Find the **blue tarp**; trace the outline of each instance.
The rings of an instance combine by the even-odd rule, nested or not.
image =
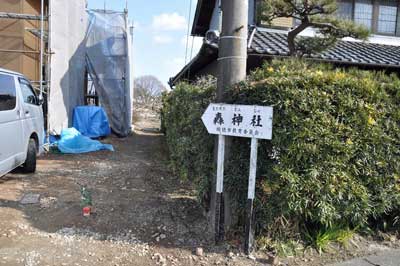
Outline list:
[[[108,119],[106,114],[103,108],[96,106],[79,106],[74,109],[73,122],[73,127],[79,131],[83,135],[91,138],[95,138],[102,137],[110,135],[111,131]]]
[[[74,128],[70,128],[62,130],[61,135],[61,139],[57,142],[58,148],[62,153],[68,153],[75,154],[91,152],[97,151],[104,150],[114,151],[113,146],[108,144],[103,144],[100,142],[92,139],[88,137],[82,135],[79,131]]]

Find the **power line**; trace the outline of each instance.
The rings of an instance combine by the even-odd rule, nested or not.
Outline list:
[[[193,52],[194,46],[195,38],[196,37],[192,36],[192,43],[190,55],[190,60],[192,60],[193,56]]]
[[[190,31],[190,27],[192,11],[192,2],[194,1],[190,0],[189,11],[188,23],[187,30],[186,48],[185,55],[185,66],[187,63],[188,53],[189,47]]]
[[[194,45],[195,38],[196,37],[192,36],[192,42],[190,56],[190,61],[192,60]],[[191,69],[189,68],[192,66],[189,66],[188,73],[188,80],[190,77],[190,73]]]

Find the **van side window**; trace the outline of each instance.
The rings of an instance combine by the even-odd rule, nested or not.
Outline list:
[[[16,90],[14,77],[9,75],[0,74],[0,111],[4,111],[11,110],[15,109],[16,105]]]
[[[38,102],[36,94],[35,94],[33,89],[29,82],[27,80],[20,78],[19,79],[20,85],[23,98],[25,103],[36,105],[38,105]]]

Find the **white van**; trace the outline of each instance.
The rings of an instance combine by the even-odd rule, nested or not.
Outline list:
[[[30,83],[27,78],[20,74],[2,69],[0,69],[0,177],[6,174],[19,166],[23,166],[25,172],[32,173],[36,171],[36,157],[43,152],[44,130],[44,122],[41,101],[35,93]]]

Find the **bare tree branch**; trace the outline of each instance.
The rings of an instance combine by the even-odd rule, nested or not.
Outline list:
[[[166,89],[162,82],[157,79],[156,77],[149,75],[145,76],[144,76],[136,78],[134,83],[134,87],[135,89],[134,94],[135,100],[141,102],[145,104],[148,104],[154,101],[161,96],[161,95]]]

